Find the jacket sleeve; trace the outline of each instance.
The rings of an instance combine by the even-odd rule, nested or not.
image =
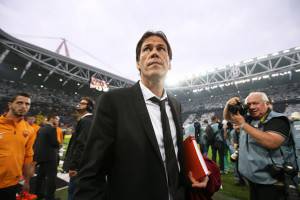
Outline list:
[[[78,134],[74,142],[71,154],[69,168],[71,170],[78,170],[79,168],[80,161],[81,161],[85,146],[90,128],[91,127],[92,119],[88,116],[80,120],[76,134]]]
[[[34,151],[33,150],[33,146],[35,139],[34,133],[35,134],[33,129],[31,127],[30,132],[30,133],[28,137],[29,137],[25,145],[25,153],[24,164],[28,164],[32,162],[33,160]]]
[[[117,112],[113,105],[111,98],[110,93],[102,94],[98,100],[95,115],[87,141],[85,150],[83,154],[79,172],[78,175],[78,186],[75,191],[75,200],[92,200],[96,199],[100,200],[105,199],[106,189],[106,176],[109,176],[109,171],[111,167],[113,153],[112,149],[114,144],[116,128],[114,124],[117,118],[113,116],[118,113]]]

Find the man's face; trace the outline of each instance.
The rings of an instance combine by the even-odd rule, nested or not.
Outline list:
[[[31,116],[27,118],[27,122],[31,125],[34,124],[36,120],[34,116]]]
[[[88,102],[86,100],[82,100],[77,104],[76,109],[79,113],[83,112],[87,110]]]
[[[30,98],[22,96],[17,96],[16,99],[8,104],[9,108],[9,112],[10,112],[16,117],[22,117],[27,114],[30,108],[31,101]]]
[[[137,63],[137,67],[140,71],[141,79],[151,81],[164,79],[168,71],[171,67],[170,66],[170,61],[169,57],[166,43],[159,37],[157,36],[149,36],[143,43],[141,49],[140,55],[140,59]]]
[[[59,122],[60,120],[59,116],[56,116],[54,117],[49,120],[52,124],[54,127],[58,127],[59,126]]]
[[[267,112],[268,108],[268,104],[265,102],[263,100],[261,96],[256,94],[252,94],[254,95],[250,95],[247,100],[247,104],[249,107],[249,112],[252,118],[259,119],[264,116]]]

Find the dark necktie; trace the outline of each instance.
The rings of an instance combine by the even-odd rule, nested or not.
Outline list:
[[[168,184],[170,191],[171,195],[174,196],[176,189],[178,185],[179,173],[178,165],[177,161],[174,147],[172,138],[171,133],[168,116],[167,115],[165,105],[166,101],[168,101],[167,99],[161,100],[160,100],[155,97],[150,98],[150,100],[156,104],[158,104],[160,108],[163,133],[163,140],[165,152],[166,170],[167,170]]]

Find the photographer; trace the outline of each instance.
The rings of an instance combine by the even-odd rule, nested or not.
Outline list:
[[[266,94],[262,92],[252,92],[247,97],[245,101],[247,107],[243,106],[240,102],[239,98],[235,97],[230,99],[227,103],[224,109],[224,118],[229,121],[240,127],[239,156],[238,170],[244,177],[248,179],[250,188],[250,200],[261,200],[268,199],[277,200],[286,199],[290,195],[285,187],[279,186],[279,177],[286,177],[286,173],[279,169],[283,169],[286,163],[282,149],[292,148],[289,143],[290,127],[288,119],[282,114],[272,111],[269,105],[269,100]],[[274,169],[280,171],[280,175],[275,177],[273,173]],[[244,117],[248,110],[250,117]],[[280,180],[285,183],[285,180]]]

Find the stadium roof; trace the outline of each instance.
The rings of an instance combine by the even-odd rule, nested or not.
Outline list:
[[[8,34],[1,29],[0,30],[0,78],[16,81],[22,81],[47,87],[58,88],[74,92],[79,91],[86,92],[89,90],[89,82],[91,77],[94,76],[101,80],[105,81],[109,86],[111,88],[129,87],[135,83],[130,80],[103,70],[76,60],[72,59],[23,41],[16,38]]]
[[[239,62],[232,65],[228,65],[220,69],[216,69],[212,72],[205,74],[206,75],[195,76],[181,82],[175,87],[170,87],[169,90],[180,90],[184,89],[191,90],[201,90],[206,88],[217,87],[221,85],[228,84],[233,84],[248,81],[255,81],[255,79],[259,79],[264,78],[268,76],[274,76],[291,71],[300,71],[300,47],[296,47],[288,49],[266,55]]]

